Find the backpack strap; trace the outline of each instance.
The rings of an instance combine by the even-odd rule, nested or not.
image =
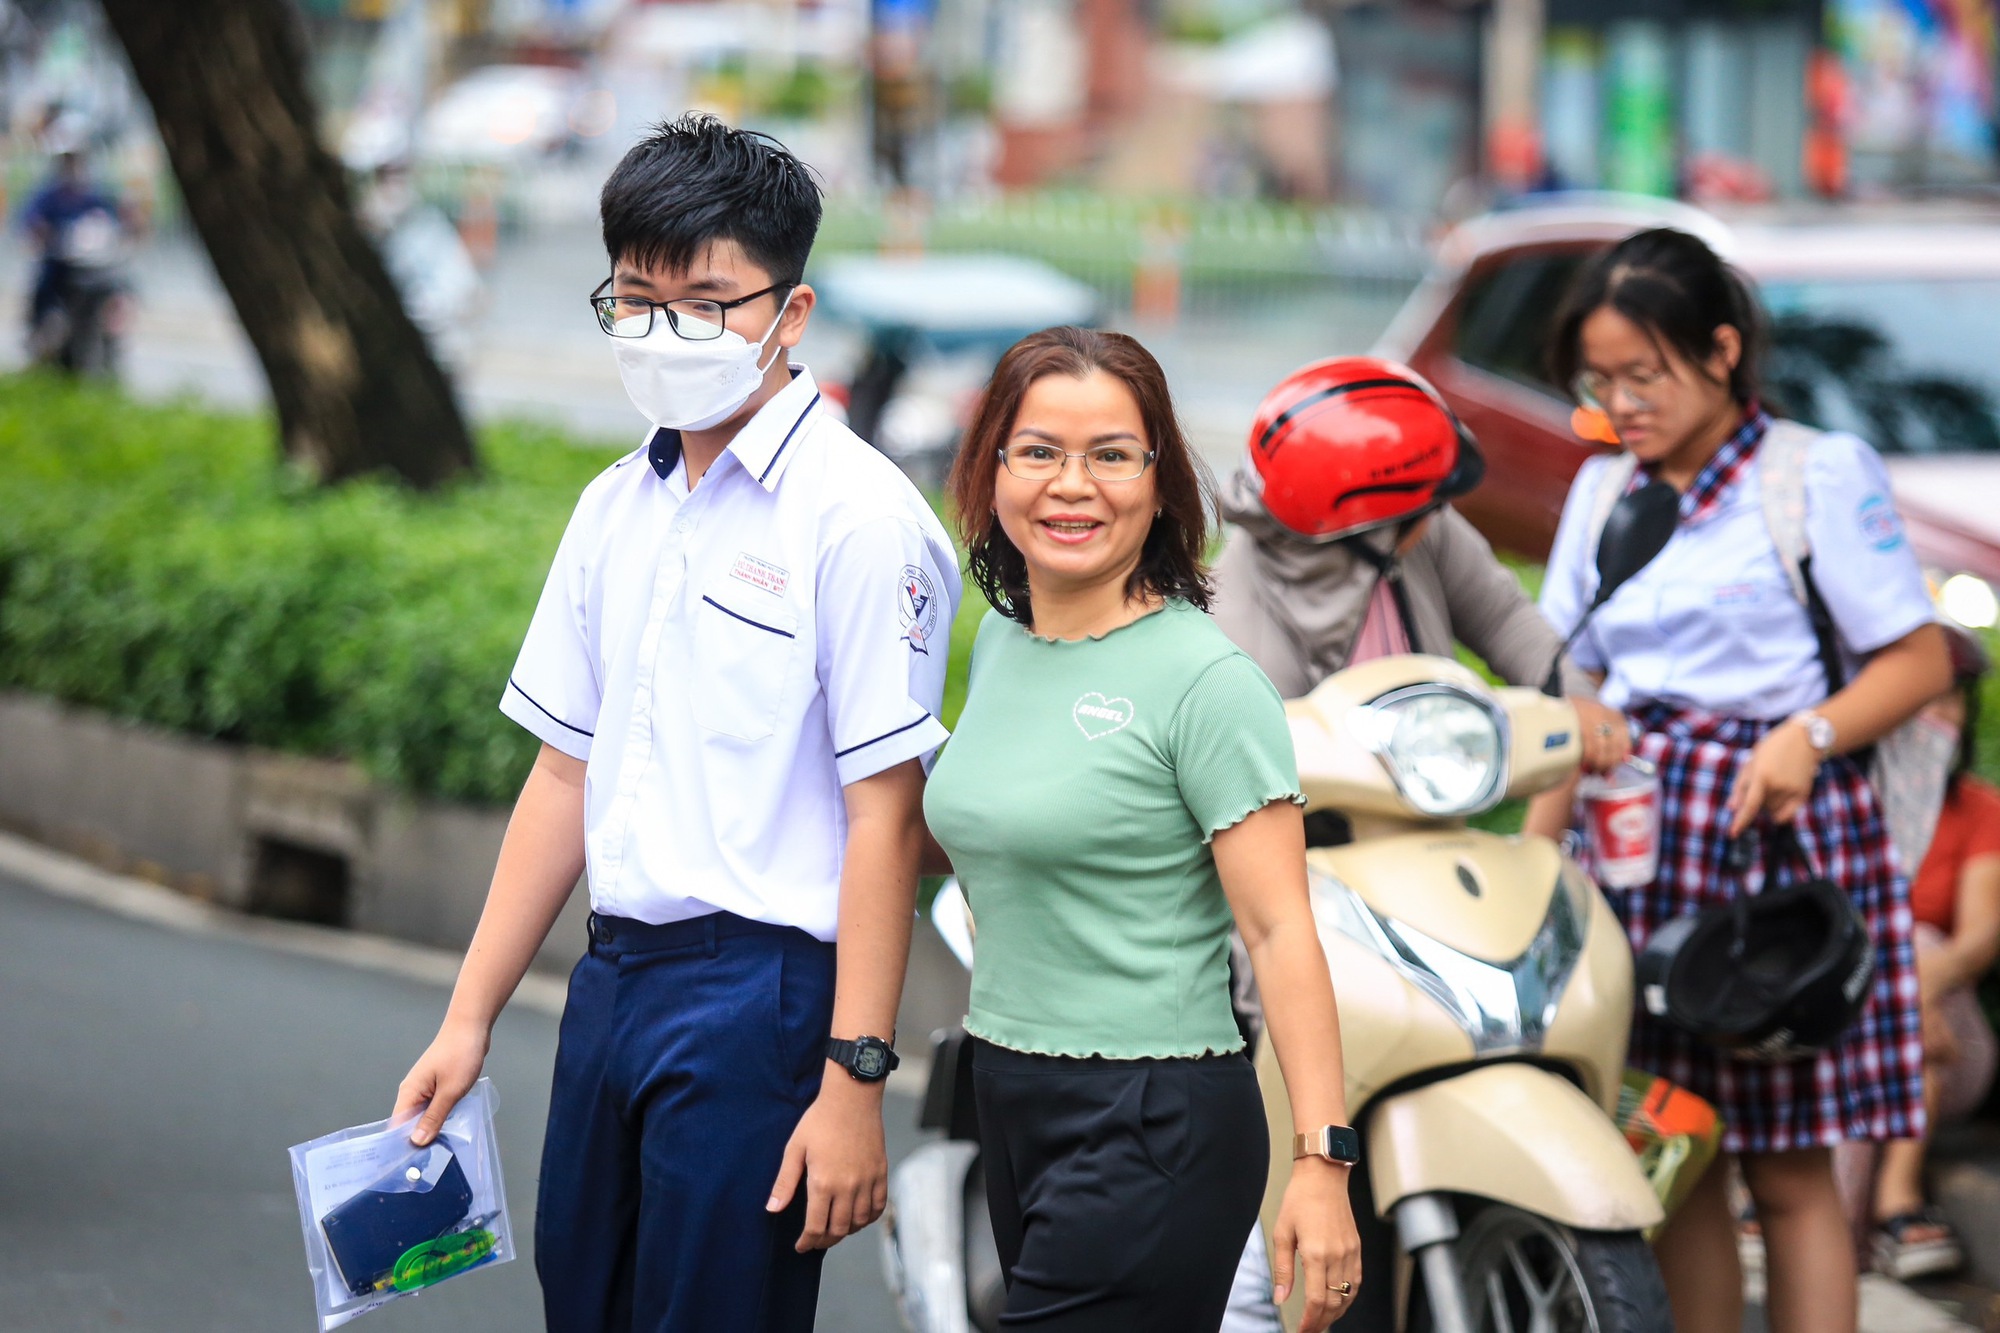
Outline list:
[[[1592,498],[1591,519],[1592,547],[1594,551],[1612,511],[1625,492],[1638,468],[1638,461],[1633,454],[1622,450],[1609,456],[1603,469],[1599,474]]]
[[[1773,420],[1758,449],[1757,471],[1766,526],[1795,597],[1803,604],[1810,600],[1804,567],[1811,557],[1807,531],[1806,456],[1822,432],[1790,420]]]
[[[1806,465],[1809,451],[1825,432],[1791,420],[1773,420],[1758,451],[1757,468],[1765,524],[1794,595],[1805,608],[1817,645],[1829,696],[1839,691],[1846,683],[1846,668],[1833,618],[1813,579],[1807,523]]]

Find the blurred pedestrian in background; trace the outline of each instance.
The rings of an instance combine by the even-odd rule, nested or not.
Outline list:
[[[1985,1101],[1995,1079],[1996,1037],[1978,1001],[1977,984],[2000,955],[2000,791],[1971,772],[1976,752],[1982,682],[1991,665],[1983,648],[1969,632],[1948,626],[1955,679],[1952,688],[1925,708],[1917,720],[1948,740],[1953,756],[1937,826],[1911,888],[1924,1041],[1926,1102],[1931,1130],[1966,1117]],[[1881,1144],[1851,1142],[1840,1147],[1836,1163],[1853,1214],[1865,1224],[1866,1255],[1878,1270],[1899,1280],[1953,1272],[1964,1264],[1963,1245],[1941,1212],[1929,1203],[1923,1177],[1928,1135]]]
[[[397,155],[374,165],[367,173],[356,212],[377,244],[384,262],[410,316],[424,334],[434,354],[450,368],[464,368],[471,358],[473,324],[482,312],[484,288],[477,268],[459,233],[442,211],[418,192],[409,159]]]

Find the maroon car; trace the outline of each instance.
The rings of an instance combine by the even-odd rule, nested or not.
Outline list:
[[[2000,582],[2000,225],[2000,217],[1852,210],[1815,217],[1751,216],[1730,220],[1667,202],[1585,197],[1489,215],[1459,227],[1444,242],[1434,267],[1387,330],[1377,352],[1406,362],[1431,379],[1480,440],[1490,462],[1486,481],[1459,506],[1500,548],[1538,559],[1547,554],[1572,476],[1595,448],[1571,430],[1572,399],[1544,368],[1548,336],[1567,284],[1590,252],[1644,227],[1671,225],[1699,234],[1756,282],[1773,322],[1765,379],[1773,410],[1815,425],[1855,432],[1883,453],[1915,550],[1940,581],[1959,574],[1945,607],[1963,620],[1991,623],[1991,584]]]

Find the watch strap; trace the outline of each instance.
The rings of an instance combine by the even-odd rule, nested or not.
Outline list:
[[[864,1082],[876,1082],[885,1078],[902,1063],[890,1043],[880,1038],[864,1036],[855,1040],[829,1039],[826,1048],[826,1057],[847,1070],[852,1077]],[[863,1072],[860,1058],[865,1047],[880,1052],[881,1066],[879,1072]]]

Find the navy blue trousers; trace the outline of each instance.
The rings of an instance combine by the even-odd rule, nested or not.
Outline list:
[[[819,1090],[832,1011],[835,950],[803,932],[721,913],[662,926],[593,915],[590,947],[572,974],[559,1040],[540,1182],[535,1253],[549,1331],[558,1333],[809,1333],[814,1321],[822,1256],[793,1251],[804,1224],[804,1186],[782,1215],[764,1211],[790,1135]]]

